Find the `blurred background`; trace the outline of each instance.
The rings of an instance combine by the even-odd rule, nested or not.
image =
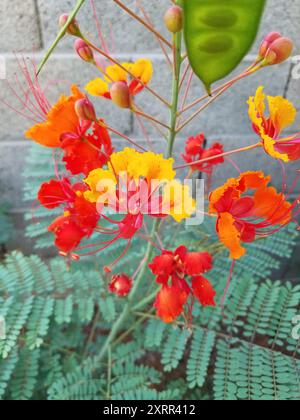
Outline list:
[[[217,141],[223,142],[226,150],[249,145],[257,141],[248,118],[246,102],[259,85],[264,85],[267,93],[271,95],[283,95],[294,102],[300,111],[300,98],[299,94],[300,74],[300,0],[269,0],[261,28],[261,32],[253,49],[238,71],[247,66],[257,54],[258,46],[263,36],[272,30],[280,31],[294,40],[295,48],[293,59],[279,66],[268,68],[237,84],[211,107],[200,115],[183,133],[177,144],[177,158],[179,161],[186,137],[205,132],[209,143]],[[15,75],[20,73],[14,53],[20,53],[25,57],[37,62],[41,59],[54,39],[58,30],[57,23],[60,14],[70,11],[76,4],[76,0],[1,0],[0,11],[0,97],[15,108],[20,106],[8,86],[8,80],[22,96],[15,82]],[[29,221],[24,222],[24,213],[30,210],[31,203],[24,203],[23,197],[24,181],[22,175],[32,146],[30,141],[24,139],[24,132],[31,124],[7,107],[4,103],[0,102],[0,222],[1,230],[0,241],[4,250],[17,248],[27,253],[31,252],[33,243],[24,237],[25,224]],[[97,11],[100,18],[105,38],[110,49],[119,59],[127,61],[143,57],[153,59],[154,73],[152,87],[156,89],[167,99],[170,94],[170,83],[169,70],[156,39],[140,25],[132,19],[111,0],[96,0]],[[73,51],[73,39],[67,36],[57,48],[41,75],[50,100],[55,101],[61,92],[67,93],[72,82],[82,87],[92,78],[98,77],[94,69],[79,59]],[[142,139],[140,128],[129,112],[115,108],[110,103],[99,98],[97,101],[98,115],[108,121],[111,126],[136,139]],[[258,151],[234,159],[243,170],[261,169],[273,175],[273,182],[280,188],[282,183],[281,167]],[[142,4],[153,21],[156,28],[164,32],[165,37],[169,36],[163,28],[163,15],[171,0],[142,0]],[[77,16],[82,29],[90,38],[99,43],[96,26],[89,0]],[[155,99],[145,91],[138,99],[140,106],[156,117],[162,120],[168,118],[168,111]],[[215,174],[215,183],[220,184],[229,176],[235,175],[235,171],[231,165],[225,164]],[[157,151],[163,151],[164,142],[152,126],[145,124]],[[203,95],[203,87],[195,76],[189,102]],[[135,0],[124,0],[125,4],[137,13],[140,13]],[[289,169],[289,179],[291,183],[294,178],[297,165],[290,164]],[[298,270],[296,251],[294,269]],[[298,132],[300,118],[295,126]],[[13,237],[10,223],[14,225]]]

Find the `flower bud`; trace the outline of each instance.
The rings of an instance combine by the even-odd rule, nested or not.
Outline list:
[[[282,63],[288,59],[291,55],[293,50],[293,42],[288,38],[281,37],[281,38],[276,39],[270,46],[265,56],[264,62],[268,65],[274,65]]]
[[[127,84],[123,82],[117,82],[112,85],[112,86],[110,90],[110,93],[112,101],[118,106],[122,108],[127,109],[131,107],[131,100],[129,88]]]
[[[276,32],[270,32],[263,40],[260,47],[259,54],[260,59],[263,59],[265,56],[269,48],[274,41],[282,37],[282,36],[280,33]]]
[[[95,121],[96,119],[96,113],[93,104],[86,98],[85,98],[78,100],[75,104],[75,111],[77,115],[81,120],[90,121]]]
[[[118,296],[124,297],[128,295],[132,289],[133,281],[131,278],[124,274],[120,274],[122,275],[117,275],[113,276],[109,286],[109,290],[110,292],[115,294]]]
[[[80,30],[79,25],[76,19],[73,19],[72,21],[67,28],[66,32],[70,35],[75,36],[80,36],[81,34]],[[69,16],[68,14],[64,14],[60,16],[59,21],[59,25],[62,29],[65,26],[69,18]]]
[[[87,62],[94,62],[94,57],[92,49],[90,48],[88,44],[81,39],[77,39],[74,44],[74,46],[75,50],[81,59]]]
[[[176,33],[181,31],[183,27],[183,11],[181,7],[177,6],[173,6],[169,8],[165,14],[164,19],[165,24],[168,30],[172,33]]]

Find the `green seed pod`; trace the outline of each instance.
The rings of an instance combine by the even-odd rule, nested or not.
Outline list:
[[[234,0],[195,0],[183,0],[184,14],[184,28],[186,45],[190,63],[194,71],[203,82],[206,88],[209,92],[213,83],[225,77],[235,69],[249,51],[256,37],[266,0],[244,0],[240,1]]]

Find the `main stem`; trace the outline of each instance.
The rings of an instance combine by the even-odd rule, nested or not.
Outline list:
[[[180,86],[180,76],[182,60],[181,54],[182,44],[182,31],[174,35],[174,73],[172,87],[172,102],[170,112],[170,122],[171,120],[169,142],[168,146],[167,157],[171,157],[173,154],[174,145],[176,138],[176,130],[178,111],[179,94]]]
[[[113,326],[98,356],[98,361],[101,362],[106,355],[126,320],[131,312],[134,305],[137,293],[143,280],[150,260],[153,252],[153,248],[152,241],[150,241],[147,247],[145,258],[145,263],[138,276],[135,280],[134,285],[123,310],[118,319]],[[181,32],[174,36],[174,65],[172,89],[172,102],[170,116],[170,132],[167,152],[166,153],[167,157],[172,157],[174,145],[176,137],[176,127],[177,121],[178,103],[180,84],[180,76],[182,60],[181,54],[182,36]],[[154,239],[159,226],[160,221],[158,219],[154,221],[151,235],[151,239]]]
[[[145,275],[148,265],[148,263],[151,258],[153,250],[153,245],[149,242],[146,252],[145,257],[145,263],[138,276],[134,281],[134,285],[123,310],[118,319],[113,326],[110,333],[107,338],[104,344],[98,357],[98,360],[101,361],[106,354],[109,349],[111,344],[114,340],[131,311],[134,303],[137,292],[142,281]],[[159,224],[159,219],[154,221],[151,238],[154,238],[156,232]]]

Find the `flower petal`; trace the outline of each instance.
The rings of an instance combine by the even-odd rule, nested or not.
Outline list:
[[[192,280],[192,285],[193,293],[195,296],[203,306],[216,306],[215,300],[214,299],[216,295],[216,293],[213,287],[210,282],[206,278],[199,276],[198,277],[194,277]]]
[[[238,230],[235,225],[235,220],[230,213],[222,213],[219,217],[217,224],[217,231],[220,239],[223,244],[229,249],[230,253],[230,258],[235,259],[239,259],[245,255],[246,249],[241,246],[241,234]]]

